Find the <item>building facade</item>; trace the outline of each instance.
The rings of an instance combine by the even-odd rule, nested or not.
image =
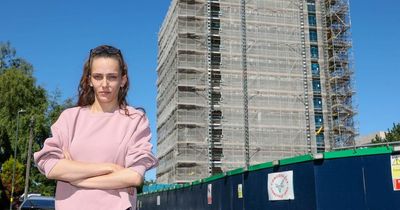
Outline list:
[[[158,156],[160,163],[156,173],[158,183],[184,183],[236,168],[307,153],[315,153],[353,144],[356,133],[353,118],[355,111],[353,105],[351,41],[348,0],[172,0],[170,7],[159,33],[158,75],[157,86],[158,90],[157,107]]]

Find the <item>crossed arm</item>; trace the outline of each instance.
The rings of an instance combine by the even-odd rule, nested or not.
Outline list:
[[[143,180],[142,176],[134,171],[128,168],[124,168],[118,165],[110,163],[85,163],[77,161],[72,160],[68,152],[64,152],[65,159],[60,160],[57,163],[49,173],[47,177],[51,179],[54,179],[68,182],[78,187],[89,188],[102,189],[107,190],[125,188],[135,186],[140,186]]]

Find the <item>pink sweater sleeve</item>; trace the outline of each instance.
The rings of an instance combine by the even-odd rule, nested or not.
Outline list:
[[[62,128],[66,128],[62,113],[59,118],[51,127],[52,137],[45,140],[43,148],[39,151],[34,153],[34,160],[40,172],[46,175],[46,178],[49,173],[58,161],[64,157],[62,147],[63,149],[63,143],[67,136],[65,131],[63,132]]]
[[[137,127],[132,136],[128,145],[127,152],[125,159],[125,167],[130,168],[138,173],[143,177],[146,170],[148,170],[158,165],[158,161],[153,155],[151,151],[153,145],[150,143],[151,135],[149,124],[147,117],[143,115],[140,119]]]

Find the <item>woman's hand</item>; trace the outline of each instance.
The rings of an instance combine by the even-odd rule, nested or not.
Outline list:
[[[95,176],[87,178],[79,179],[70,181],[69,183],[77,187],[93,189],[97,189],[110,190],[126,188],[129,190],[130,187],[136,187],[141,185],[143,181],[143,177],[138,173],[134,171],[129,168],[126,168],[115,172],[104,175]]]
[[[119,165],[111,163],[105,163],[101,165],[103,165],[107,168],[109,172],[108,174],[110,174],[115,173],[124,169],[126,169],[125,168]],[[78,187],[83,187],[82,184],[87,179],[77,179],[79,180],[74,180],[69,183],[71,184]],[[94,178],[97,176],[92,176],[94,177],[90,177],[90,178]],[[103,176],[102,174],[101,176]]]
[[[47,178],[52,179],[73,183],[77,183],[85,179],[114,173],[125,169],[121,166],[116,164],[110,163],[87,163],[74,160],[68,150],[64,148],[63,153],[64,158],[57,162],[51,171],[48,173]]]
[[[121,166],[116,164],[110,163],[104,163],[106,166],[107,167],[109,168],[111,174],[112,173],[116,172],[123,169],[125,168]]]
[[[103,164],[99,163],[99,167],[103,167],[108,169],[109,173],[117,172],[118,171],[123,169],[125,168],[121,166],[116,164],[110,163],[105,163]],[[64,159],[69,160],[73,160],[70,153],[65,149],[63,151]]]
[[[72,158],[70,154],[67,150],[64,149],[63,151],[64,159],[71,160],[72,160]]]

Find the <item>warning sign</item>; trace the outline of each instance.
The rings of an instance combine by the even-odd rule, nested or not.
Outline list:
[[[393,189],[396,191],[400,190],[400,155],[392,155],[391,158],[391,170],[393,186]]]
[[[292,200],[294,199],[293,178],[293,171],[286,171],[284,172],[272,173],[268,174],[268,196],[269,200]]]

